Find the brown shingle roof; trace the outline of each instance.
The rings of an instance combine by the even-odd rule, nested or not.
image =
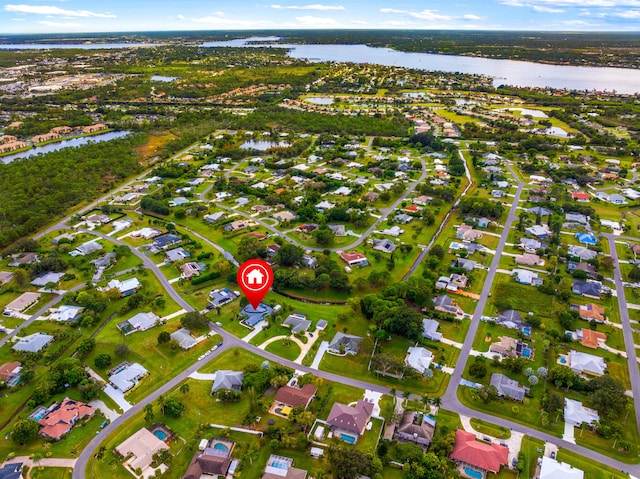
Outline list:
[[[348,406],[340,403],[334,403],[327,420],[327,424],[360,435],[367,423],[373,410],[373,404],[359,399],[355,407]]]
[[[301,406],[306,407],[317,391],[317,388],[311,384],[306,384],[301,388],[286,386],[282,386],[276,394],[275,401],[293,407],[297,407]]]

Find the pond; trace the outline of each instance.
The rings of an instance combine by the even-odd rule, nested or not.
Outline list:
[[[277,142],[261,140],[259,141],[253,140],[246,141],[239,147],[242,149],[251,149],[261,151],[265,151],[271,148],[287,148],[291,146],[291,144],[287,142],[283,141]]]
[[[113,131],[105,133],[66,140],[35,147],[22,152],[0,157],[0,161],[7,164],[17,159],[23,158],[27,158],[56,151],[64,148],[82,146],[92,142],[95,143],[112,140],[125,137],[129,135],[131,131]]]

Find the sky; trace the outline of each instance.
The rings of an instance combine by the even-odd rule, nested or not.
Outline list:
[[[332,0],[320,1],[272,0],[277,3],[259,0],[114,0],[105,2],[93,0],[0,0],[0,34],[103,32],[182,30],[260,30],[307,29],[435,29],[566,31],[640,31],[640,0],[464,0],[460,1],[424,0]]]

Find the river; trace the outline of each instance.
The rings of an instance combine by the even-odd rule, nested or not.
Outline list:
[[[44,154],[59,150],[63,148],[82,146],[92,142],[100,142],[123,138],[131,133],[128,131],[113,131],[105,133],[60,141],[60,142],[51,143],[14,154],[0,157],[0,161],[7,164],[17,159],[31,157],[40,154]]]
[[[257,43],[261,38],[253,37],[223,42],[205,42],[202,46],[211,47],[269,46],[288,49],[292,58],[316,61],[326,61],[364,63],[437,71],[484,75],[492,77],[494,86],[507,85],[575,90],[593,90],[632,94],[640,93],[640,70],[603,67],[585,67],[561,65],[552,65],[521,61],[490,59],[486,58],[422,53],[403,52],[385,48],[370,47],[362,44],[336,45],[318,44],[284,44],[275,43],[263,44]],[[276,41],[277,37],[264,37],[262,41],[269,42]]]

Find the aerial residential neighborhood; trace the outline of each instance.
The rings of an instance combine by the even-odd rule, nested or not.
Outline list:
[[[309,58],[277,45],[281,38],[233,34],[133,34],[39,48],[0,47],[0,428],[0,478],[104,478],[425,479],[440,478],[632,479],[640,477],[640,326],[640,205],[638,96],[615,83],[605,89],[510,83],[482,73],[371,61],[325,61],[320,53]],[[337,40],[327,40],[326,30],[318,46],[362,47],[456,59],[490,60],[474,51],[460,52],[463,36],[430,50],[423,35],[341,31]],[[551,37],[544,41],[565,46],[566,59],[515,32],[506,39],[484,38],[488,42],[533,42],[541,57],[526,57],[532,67],[608,66],[588,55],[581,40]],[[614,66],[631,72],[637,45],[602,34]],[[259,9],[342,12],[346,6],[273,4]],[[495,61],[515,62],[530,49],[499,45]],[[257,301],[246,294],[247,287],[265,283],[268,274],[273,283]],[[436,11],[412,12],[382,7],[383,13],[421,18]],[[38,16],[30,6],[6,5],[3,11]],[[266,269],[254,269],[238,280],[248,260],[260,260]],[[313,37],[303,32],[292,40],[303,52]],[[74,11],[78,18],[93,18],[93,10]]]

